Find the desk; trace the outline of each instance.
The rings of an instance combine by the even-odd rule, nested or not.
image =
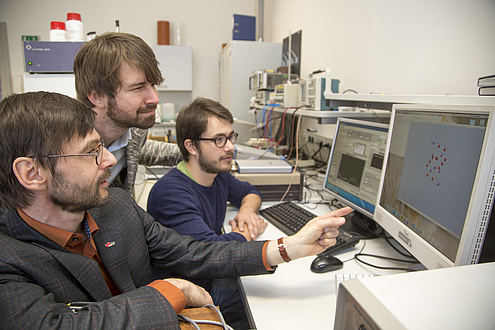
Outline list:
[[[343,269],[323,274],[315,274],[309,270],[314,257],[307,257],[284,264],[280,264],[274,275],[266,275],[241,277],[241,281],[252,316],[256,328],[260,330],[271,329],[303,329],[308,328],[333,329],[337,297],[335,275],[339,273],[354,274],[375,274],[384,275],[396,273],[401,273],[401,271],[381,270],[364,265],[354,260],[345,263]],[[403,259],[382,237],[377,239],[367,240],[364,251],[366,253],[389,256]],[[263,240],[275,239],[285,235],[273,225],[269,224],[266,230],[258,239]],[[365,242],[361,241],[355,247],[335,256],[344,261],[353,258],[355,253],[359,253]],[[227,232],[230,227],[227,221],[233,218],[238,211],[230,205],[227,210],[225,226]],[[372,260],[371,263],[385,266],[408,267],[401,263],[392,263],[379,260]],[[307,209],[316,214],[323,214],[329,211],[328,205],[320,205],[315,209]],[[274,204],[272,203],[263,203],[262,208]]]
[[[302,329],[306,328],[333,329],[337,297],[335,275],[340,273],[351,274],[378,274],[382,276],[387,274],[400,273],[400,271],[380,270],[362,264],[354,260],[345,263],[342,269],[332,272],[321,274],[311,273],[310,266],[315,257],[307,257],[284,264],[280,264],[274,275],[265,275],[242,277],[241,281],[255,326],[260,330],[285,329]],[[364,251],[366,253],[402,258],[396,251],[392,249],[384,239],[379,238],[367,240]],[[156,180],[145,180],[143,173],[139,181],[139,191],[137,195],[139,205],[146,209],[147,196]],[[276,239],[286,235],[270,223],[258,240],[264,240]],[[355,247],[337,255],[343,262],[350,259],[364,247],[364,241],[360,241]],[[228,206],[224,226],[226,232],[231,231],[227,221],[233,219],[238,210],[234,206]],[[318,215],[329,212],[328,205],[320,205],[315,209],[310,208],[316,205],[308,204],[305,208]],[[404,264],[395,263],[393,264],[378,260],[372,260],[373,264],[404,267]],[[264,202],[262,208],[276,203],[274,202]]]

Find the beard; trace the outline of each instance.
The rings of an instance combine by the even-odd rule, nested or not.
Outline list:
[[[134,113],[130,113],[121,110],[113,99],[108,102],[107,111],[107,115],[117,126],[127,128],[135,127],[143,129],[147,129],[151,127],[155,124],[155,111],[158,106],[154,104],[146,107],[137,109]],[[153,111],[152,114],[147,113],[144,115],[141,113]]]
[[[66,179],[63,175],[55,173],[53,177],[53,188],[49,195],[52,202],[63,210],[70,213],[80,213],[92,208],[104,206],[108,202],[109,198],[107,190],[105,188],[106,196],[102,196],[100,193],[100,184],[110,176],[110,169],[107,169],[97,180],[93,185],[85,185],[73,183]]]
[[[223,168],[220,165],[221,157],[218,161],[208,160],[202,155],[204,155],[201,149],[202,148],[198,148],[198,160],[200,167],[204,172],[209,173],[225,173],[230,171],[230,165]],[[233,157],[233,153],[226,153],[228,154],[224,157]]]

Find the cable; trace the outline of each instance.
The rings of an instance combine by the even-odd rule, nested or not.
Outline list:
[[[412,271],[417,271],[411,268],[395,267],[386,267],[374,265],[370,263],[364,261],[359,258],[360,256],[370,257],[387,260],[406,263],[415,264],[417,264],[417,261],[410,260],[406,260],[394,258],[382,256],[367,254],[359,253],[354,256],[354,257],[357,261],[374,268],[385,270],[400,270],[409,272]]]
[[[292,114],[292,128],[291,133],[290,148],[289,155],[288,153],[287,159],[290,159],[294,146],[294,142],[293,144],[294,138],[295,127],[296,115],[297,111],[298,111],[303,107],[299,107],[295,109],[295,110]],[[300,116],[298,121],[299,123],[302,119],[302,117]],[[297,144],[297,141],[296,142]]]
[[[282,118],[281,129],[279,125],[279,130],[277,131],[281,132],[279,140],[275,143],[275,146],[279,145],[280,143],[283,138],[283,134],[285,122],[285,118],[287,111],[290,108],[286,108],[282,116]]]
[[[386,260],[405,263],[414,264],[420,263],[416,260],[406,260],[389,257],[382,256],[363,253],[366,245],[366,241],[367,240],[363,239],[364,244],[360,251],[356,254],[355,254],[353,258],[343,261],[343,263],[351,261],[355,259],[357,261],[374,268],[385,270],[400,270],[408,272],[417,271],[411,268],[397,267],[390,267],[378,266],[365,261],[359,258],[362,257],[369,257]]]
[[[389,245],[396,251],[400,254],[406,257],[417,259],[414,256],[409,253],[404,253],[406,252],[401,251],[394,245],[390,239],[394,239],[393,238],[392,236],[388,236],[386,232],[384,230],[383,235],[383,236]],[[418,263],[420,262],[416,260]]]
[[[299,136],[300,126],[301,120],[299,120],[297,125],[296,132],[296,153],[295,164],[292,173],[291,179],[286,191],[282,197],[280,201],[283,201],[288,193],[291,187],[298,166],[299,156],[299,145],[298,140],[299,142]],[[300,119],[305,111],[305,107],[302,107],[302,113],[301,111]],[[296,111],[300,109],[301,109],[301,108],[297,108]]]
[[[209,304],[203,306],[203,307],[207,307],[212,309],[216,312],[220,319],[220,321],[204,320],[194,320],[187,317],[181,314],[178,314],[179,321],[181,321],[189,323],[195,327],[196,329],[200,330],[198,324],[207,324],[219,326],[227,330],[234,330],[233,328],[226,324],[225,320],[224,320],[223,316],[216,306]]]
[[[363,246],[359,252],[357,253],[360,254],[363,252],[363,251],[366,245],[366,240],[363,240]],[[351,261],[355,259],[357,260],[355,256],[356,256],[356,255],[350,259],[343,261],[343,263],[345,263]]]

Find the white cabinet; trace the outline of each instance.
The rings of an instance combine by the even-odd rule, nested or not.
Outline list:
[[[56,92],[67,95],[71,97],[76,98],[75,82],[74,74],[52,74],[41,73],[37,74],[23,74],[23,86],[22,88],[24,92],[41,91]]]
[[[249,113],[249,106],[251,97],[255,96],[255,91],[249,89],[249,78],[255,71],[267,69],[275,70],[282,64],[282,43],[276,43],[249,41],[230,41],[222,50],[220,56],[220,103],[231,111],[234,117],[240,120],[247,121],[254,123],[254,116]],[[235,125],[234,129],[240,134],[239,138],[240,142],[247,140],[252,134],[252,126],[244,125]]]
[[[159,63],[159,68],[165,80],[160,86],[157,86],[157,91],[192,91],[193,80],[192,75],[192,48],[188,46],[154,45],[152,48]]]

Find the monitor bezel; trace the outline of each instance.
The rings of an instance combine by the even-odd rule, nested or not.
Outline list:
[[[488,225],[491,209],[493,205],[493,190],[490,194],[490,187],[495,179],[495,106],[467,105],[458,106],[450,105],[407,104],[409,105],[393,105],[384,163],[375,212],[375,221],[428,269],[433,269],[472,264],[478,263],[481,249]],[[402,111],[408,111],[429,112],[434,111],[447,113],[460,112],[487,114],[488,119],[474,183],[464,225],[455,259],[452,261],[385,209],[380,203],[386,173],[397,113]]]
[[[360,125],[384,129],[387,129],[387,142],[388,140],[388,131],[389,125],[385,123],[361,120],[351,119],[352,118],[339,117],[337,121],[334,137],[332,142],[332,146],[327,165],[323,185],[323,190],[339,201],[341,203],[352,208],[355,211],[371,219],[374,219],[374,214],[365,209],[358,205],[350,201],[342,196],[337,194],[326,187],[326,184],[328,179],[328,175],[330,171],[331,163],[335,150],[335,145],[337,141],[337,137],[340,127],[342,123],[347,123]],[[377,198],[375,201],[375,212],[376,210],[376,203],[378,200]],[[378,191],[377,193],[377,197],[378,199]]]

